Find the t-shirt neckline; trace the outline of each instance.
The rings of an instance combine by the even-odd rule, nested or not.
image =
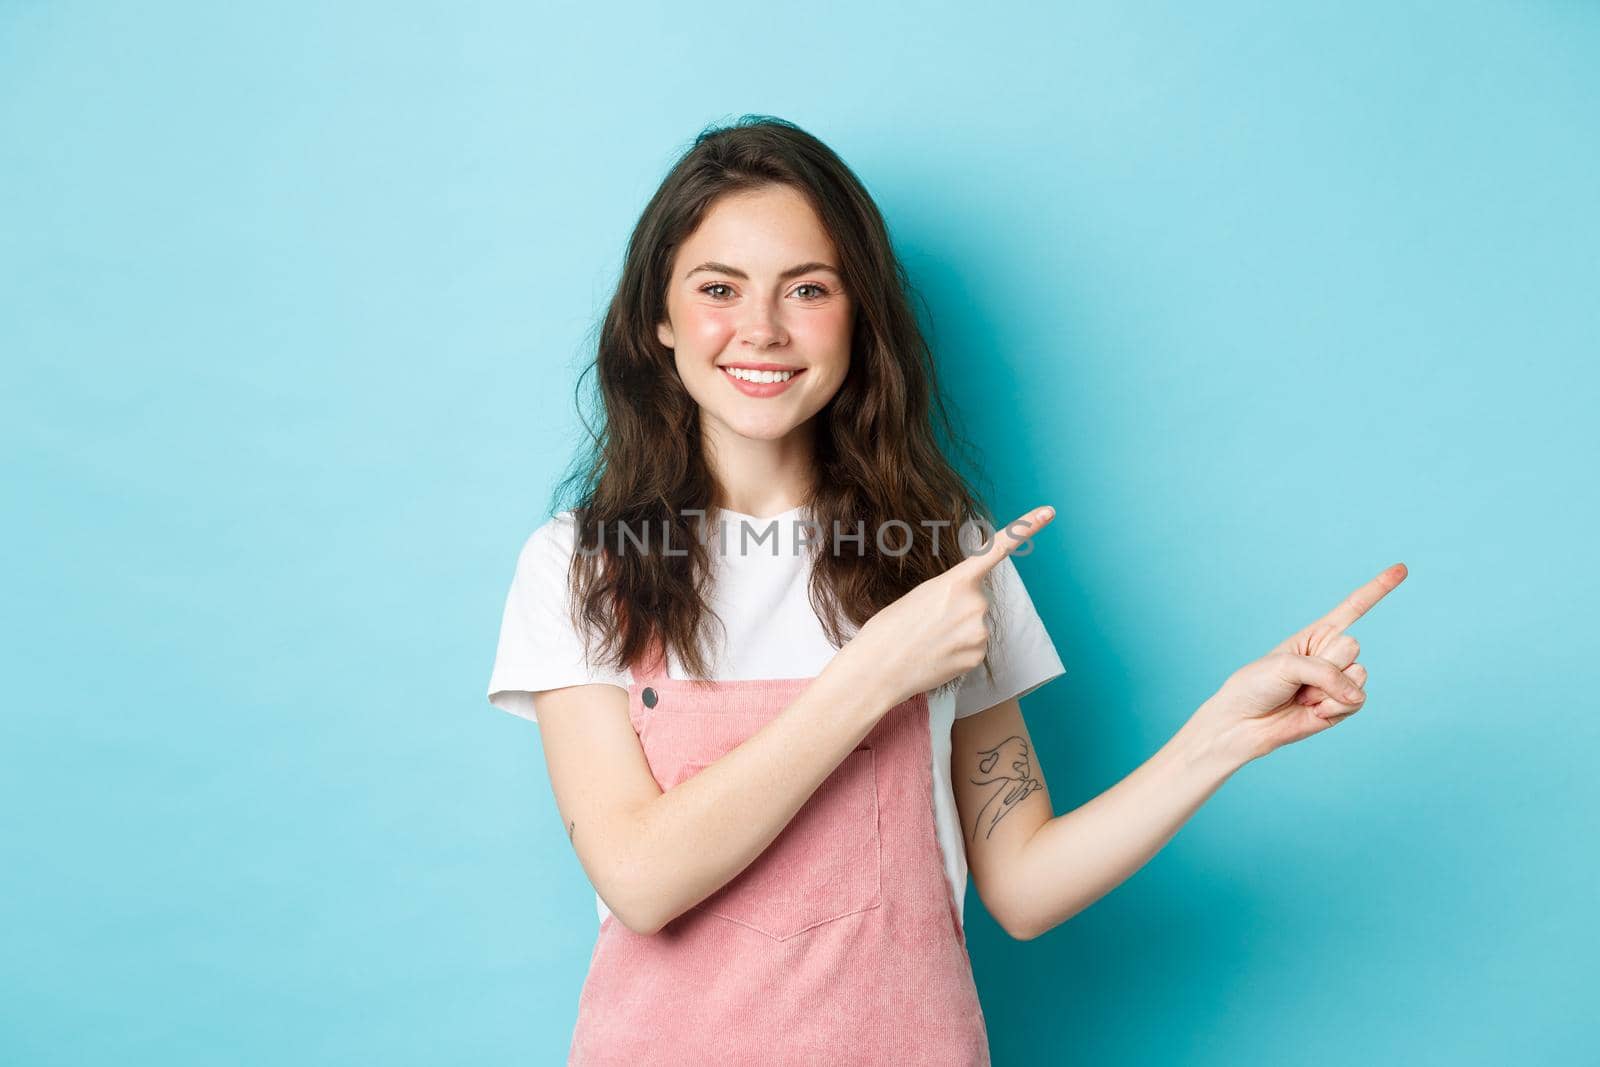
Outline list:
[[[797,505],[777,514],[763,518],[738,512],[727,508],[716,508],[719,517],[735,520],[746,520],[753,524],[764,524],[787,519],[796,516],[803,511],[805,504]]]

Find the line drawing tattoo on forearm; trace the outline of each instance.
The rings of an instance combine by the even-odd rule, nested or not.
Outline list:
[[[994,790],[979,810],[972,831],[975,840],[980,831],[986,839],[1000,820],[1032,793],[1043,788],[1043,783],[1032,776],[1028,745],[1020,736],[1012,735],[996,746],[978,751],[979,776],[969,779],[974,785],[995,785]]]

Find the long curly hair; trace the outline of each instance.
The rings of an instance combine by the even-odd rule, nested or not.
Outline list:
[[[976,492],[947,457],[947,450],[980,469],[939,393],[934,360],[911,306],[914,293],[877,207],[858,178],[829,147],[791,122],[770,116],[746,115],[731,124],[704,128],[673,165],[633,228],[618,283],[601,325],[595,356],[578,380],[577,401],[589,441],[554,491],[555,510],[573,510],[576,543],[568,578],[573,625],[583,634],[590,661],[625,670],[656,640],[697,680],[708,675],[710,623],[722,624],[707,604],[711,561],[698,516],[713,513],[714,479],[703,450],[699,406],[686,390],[655,328],[666,316],[666,297],[674,255],[719,197],[779,182],[805,195],[837,248],[840,272],[855,309],[848,377],[815,419],[815,481],[802,513],[822,530],[869,531],[855,553],[829,551],[825,535],[813,547],[809,596],[827,637],[838,648],[877,611],[963,558],[949,547],[965,523],[996,523]],[[901,554],[884,553],[872,532],[892,519],[921,531],[930,522],[951,533],[936,551],[929,537],[916,536]],[[621,551],[615,529],[661,530],[671,552]],[[585,404],[584,382],[592,371],[598,387]]]

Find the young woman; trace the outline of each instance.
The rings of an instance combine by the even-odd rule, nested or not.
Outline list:
[[[783,120],[750,117],[703,133],[670,171],[637,223],[597,347],[599,417],[591,449],[562,485],[573,501],[526,541],[507,600],[488,699],[539,724],[555,799],[578,859],[596,889],[600,924],[569,1053],[571,1063],[988,1063],[986,1032],[963,935],[962,903],[969,868],[983,903],[1013,937],[1034,938],[1091,904],[1143,865],[1230,774],[1251,759],[1330,727],[1359,708],[1366,675],[1347,627],[1405,576],[1391,566],[1327,615],[1233,675],[1147,763],[1082,808],[1056,817],[1017,702],[1064,669],[1009,556],[1025,553],[1054,510],[1040,507],[996,531],[991,514],[946,456],[959,447],[882,218],[861,183],[827,146]]]

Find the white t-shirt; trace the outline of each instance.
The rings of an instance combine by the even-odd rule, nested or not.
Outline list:
[[[801,507],[764,520],[723,509],[707,521],[723,523],[720,541],[714,524],[709,554],[712,570],[710,605],[725,625],[711,630],[726,642],[712,654],[714,680],[815,677],[838,650],[829,642],[809,600],[810,552],[795,541]],[[573,514],[566,510],[539,527],[522,547],[506,602],[487,696],[493,706],[536,722],[533,692],[587,683],[608,683],[627,688],[633,674],[587,663],[582,639],[569,620],[567,575],[575,540]],[[951,730],[953,721],[1030,692],[1064,673],[1064,668],[1010,557],[993,571],[993,600],[997,623],[989,652],[995,680],[991,685],[981,664],[962,677],[959,687],[944,687],[929,694],[933,795],[937,838],[959,917],[962,913],[968,871],[964,842],[951,783]],[[669,653],[667,672],[670,678],[686,678],[676,656]],[[597,893],[597,912],[602,921],[609,911]]]

